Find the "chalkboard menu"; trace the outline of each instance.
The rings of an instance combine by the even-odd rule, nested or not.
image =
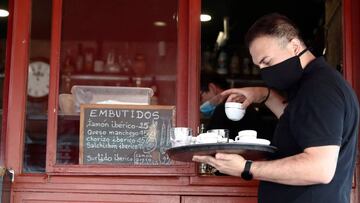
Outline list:
[[[171,146],[169,137],[170,133],[170,129],[174,126],[175,120],[175,106],[143,105],[120,105],[98,104],[86,104],[81,106],[80,123],[80,148],[79,164],[116,164],[139,165],[169,165],[171,161],[165,151]]]

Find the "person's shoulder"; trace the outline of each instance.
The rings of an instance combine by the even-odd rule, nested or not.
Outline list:
[[[343,87],[348,85],[346,81],[343,77],[336,69],[332,67],[322,58],[319,59],[316,59],[309,64],[308,67],[305,68],[303,77],[302,78],[300,85],[301,89],[312,92],[313,91],[319,91],[323,90],[332,91],[332,90],[336,91],[343,88]]]
[[[341,74],[324,59],[324,57],[318,57],[312,61],[305,67],[304,72],[303,79],[308,82],[312,82],[317,83],[327,81],[335,82],[336,81],[341,81],[341,82],[345,81]]]

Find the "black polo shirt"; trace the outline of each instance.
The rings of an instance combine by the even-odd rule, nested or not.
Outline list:
[[[260,182],[259,191],[259,203],[341,203],[350,202],[350,195],[355,162],[356,158],[359,115],[358,101],[355,94],[349,85],[337,71],[328,65],[322,57],[312,60],[305,68],[303,76],[300,82],[288,92],[288,104],[278,122],[272,143],[279,150],[273,159],[278,159],[302,153],[306,148],[318,146],[333,145],[339,145],[340,149],[336,171],[332,181],[328,184],[320,184],[304,186],[292,186],[263,181]]]

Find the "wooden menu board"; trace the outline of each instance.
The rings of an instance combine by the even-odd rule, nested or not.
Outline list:
[[[171,161],[165,151],[171,146],[169,138],[170,130],[175,125],[175,106],[143,105],[85,104],[81,105],[80,122],[80,148],[79,164],[116,164],[139,165],[169,165]]]

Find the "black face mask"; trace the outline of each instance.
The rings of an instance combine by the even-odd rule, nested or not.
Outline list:
[[[308,49],[305,49],[298,55],[290,58],[286,60],[275,65],[260,69],[260,73],[262,78],[265,82],[268,87],[284,91],[284,90],[288,90],[290,88],[298,82],[302,76],[303,72],[303,69],[300,62],[300,56],[305,53]]]

